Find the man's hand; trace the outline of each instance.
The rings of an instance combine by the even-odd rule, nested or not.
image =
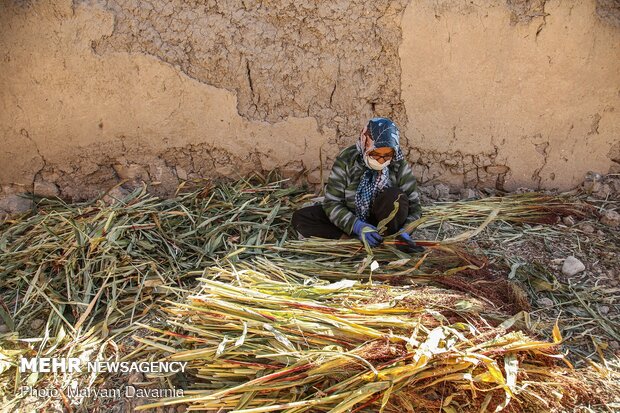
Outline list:
[[[425,251],[425,248],[416,244],[414,240],[410,236],[406,231],[399,235],[399,238],[407,244],[401,245],[397,248],[400,250],[407,253],[420,253]]]
[[[354,224],[353,228],[353,232],[363,243],[364,237],[370,247],[376,247],[381,244],[383,240],[376,227],[372,225],[358,219]]]

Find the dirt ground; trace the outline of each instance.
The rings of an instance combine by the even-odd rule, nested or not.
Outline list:
[[[592,180],[587,180],[580,187],[568,194],[578,197],[586,205],[589,212],[583,216],[569,215],[557,218],[557,222],[549,226],[525,224],[513,237],[495,237],[493,233],[500,233],[501,223],[489,228],[486,236],[478,236],[473,244],[485,252],[489,260],[488,266],[491,273],[480,276],[479,282],[493,285],[490,297],[497,291],[497,282],[505,280],[515,282],[528,296],[530,308],[521,308],[529,311],[533,324],[548,330],[555,320],[559,320],[565,336],[564,344],[569,351],[569,356],[576,366],[588,365],[588,358],[618,371],[620,351],[620,224],[612,211],[620,211],[620,193],[614,188],[620,188],[620,175],[610,175],[601,179],[593,192]],[[463,230],[448,223],[436,231],[425,232],[424,238],[441,238]],[[584,265],[585,269],[573,275],[563,271],[563,264],[568,257],[575,257]],[[424,190],[436,198],[440,190]],[[428,196],[423,198],[428,205],[436,201]],[[614,220],[610,222],[604,215],[614,215]],[[444,199],[449,199],[450,195],[444,194]],[[608,187],[601,192],[602,185]]]

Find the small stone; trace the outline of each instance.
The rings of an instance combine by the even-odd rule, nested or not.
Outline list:
[[[0,211],[2,210],[10,214],[24,212],[32,208],[32,202],[31,200],[15,194],[6,197],[0,200]]]
[[[492,174],[496,174],[498,175],[507,173],[510,169],[510,168],[504,165],[490,165],[492,166],[487,166],[485,169],[487,173]]]
[[[569,276],[573,276],[585,270],[585,265],[579,260],[573,256],[568,256],[565,260],[562,267],[562,271],[564,275]]]
[[[177,165],[175,168],[176,170],[177,175],[179,179],[185,181],[188,179],[188,175],[185,169]]]
[[[551,307],[554,305],[554,302],[550,299],[546,297],[544,297],[537,300],[537,302],[538,306],[546,308]]]
[[[580,226],[579,228],[585,233],[589,234],[593,234],[595,232],[595,228],[590,224],[586,223],[581,225]]]
[[[599,307],[599,312],[604,315],[608,314],[610,310],[610,307],[605,305]]]
[[[474,189],[468,188],[464,188],[460,190],[460,197],[463,199],[473,199],[477,198],[477,193]]]
[[[588,171],[585,176],[585,182],[600,182],[602,179],[602,175],[598,173],[592,171]]]
[[[36,319],[32,321],[30,325],[31,329],[35,331],[33,332],[38,332],[40,329],[44,324],[45,323],[44,320],[40,319]]]
[[[612,188],[610,185],[606,184],[601,184],[597,190],[593,192],[593,195],[598,198],[605,199],[611,195],[612,193]]]
[[[620,214],[619,214],[615,211],[611,210],[603,211],[600,221],[603,224],[613,228],[620,226]]]
[[[34,195],[45,198],[53,198],[59,195],[59,190],[55,183],[50,182],[38,181],[34,183]]]
[[[3,324],[1,324],[0,327],[0,334],[2,334],[8,332],[8,330],[9,330],[7,325]]]
[[[620,342],[616,341],[612,341],[608,343],[610,344],[609,345],[610,349],[615,350],[613,351],[620,350]]]
[[[584,182],[583,186],[585,191],[589,194],[593,194],[598,192],[601,188],[602,184],[599,182]]]
[[[440,200],[444,200],[449,199],[450,195],[450,189],[447,185],[443,184],[439,184],[435,185],[433,194],[434,198]]]
[[[566,225],[568,226],[572,226],[575,225],[575,221],[573,217],[571,216],[566,216],[562,218],[562,222]]]
[[[110,190],[102,199],[103,202],[109,205],[115,204],[116,203],[125,198],[129,193],[129,191],[121,187],[117,186]]]

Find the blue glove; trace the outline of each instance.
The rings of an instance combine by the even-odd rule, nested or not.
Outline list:
[[[363,243],[363,237],[365,237],[367,241],[369,246],[374,247],[378,246],[383,240],[381,236],[378,232],[376,227],[372,225],[358,219],[354,224],[353,228],[353,232]],[[370,231],[363,232],[364,228],[369,228]]]
[[[398,249],[404,252],[409,253],[417,253],[424,252],[425,248],[416,244],[416,242],[411,238],[409,233],[405,232],[399,235],[400,239],[406,242],[406,245],[399,246]]]
[[[410,234],[406,232],[402,232],[404,233],[400,234],[400,238],[406,242],[414,242],[410,236]],[[401,231],[403,230],[402,228]]]

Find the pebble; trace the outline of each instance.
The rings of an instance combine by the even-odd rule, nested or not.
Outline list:
[[[607,198],[612,194],[613,190],[611,186],[607,184],[599,184],[598,188],[593,192],[593,195],[598,198],[602,199],[606,199]]]
[[[446,185],[441,183],[436,185],[435,184],[433,196],[437,199],[440,200],[445,200],[449,198],[450,196],[450,188]]]
[[[15,213],[19,213],[24,212],[32,208],[32,201],[28,199],[18,195],[14,194],[0,199],[0,210],[9,214]]]
[[[599,312],[604,315],[608,314],[610,310],[610,307],[605,305],[599,307]]]
[[[38,332],[40,328],[44,325],[44,320],[40,319],[36,319],[32,321],[30,325],[31,329],[35,331],[33,332]]]
[[[620,214],[615,211],[611,210],[608,210],[603,212],[600,221],[601,223],[610,227],[615,228],[620,226]]]
[[[119,199],[120,200],[124,199],[130,192],[127,190],[123,188],[119,187],[115,187],[110,190],[102,199],[103,202],[109,205],[110,205],[117,203]]]
[[[41,181],[37,180],[34,184],[34,194],[41,197],[49,198],[53,198],[59,195],[59,190],[56,184],[49,182]]]
[[[585,270],[585,265],[579,260],[573,256],[568,256],[565,260],[562,267],[562,271],[564,275],[569,276],[573,276]]]
[[[591,234],[595,232],[595,228],[590,224],[589,224],[585,223],[587,224],[582,224],[580,227],[581,230],[585,233]]]
[[[0,326],[0,334],[8,332],[8,330],[9,330],[7,325],[3,324],[1,325]]]
[[[177,176],[180,180],[184,180],[182,181],[188,180],[188,174],[186,170],[181,167],[177,165],[175,168],[176,170]]]
[[[474,189],[470,188],[462,188],[460,191],[460,197],[463,199],[473,199],[477,198],[477,193]]]
[[[550,299],[546,297],[544,297],[537,300],[537,304],[541,307],[552,307],[554,304],[554,302]]]

